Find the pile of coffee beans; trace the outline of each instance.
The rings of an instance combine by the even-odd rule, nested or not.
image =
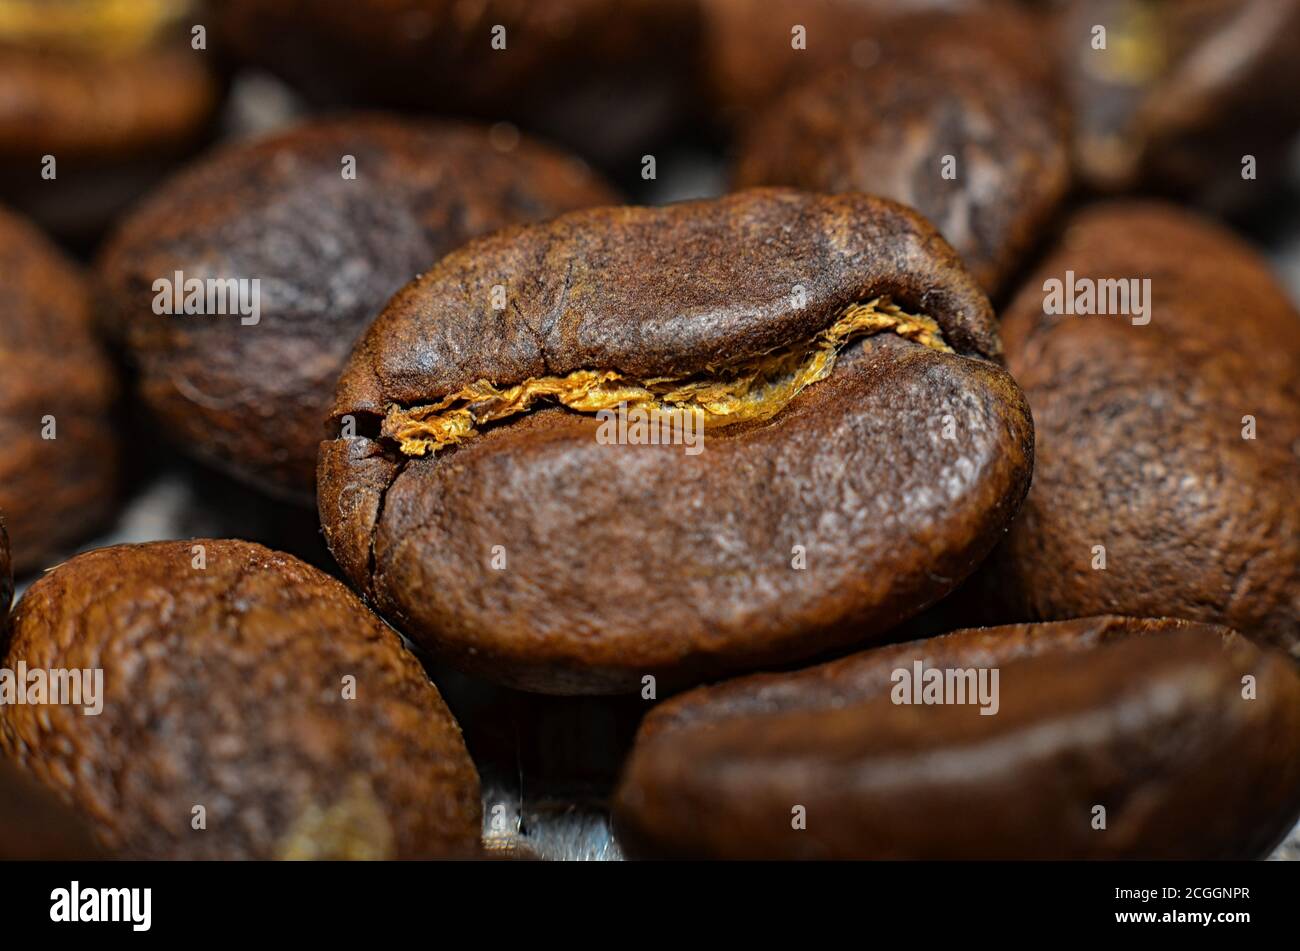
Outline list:
[[[224,0],[6,1],[0,11],[0,552],[0,858],[374,859],[616,856],[728,859],[1240,859],[1268,857],[1300,820],[1300,312],[1273,268],[1300,239],[1300,0],[546,0]],[[557,812],[571,825],[563,848],[544,832]]]

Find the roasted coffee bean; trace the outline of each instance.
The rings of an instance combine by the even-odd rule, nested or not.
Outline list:
[[[245,59],[278,73],[317,103],[427,109],[485,119],[510,119],[597,159],[613,161],[654,140],[675,122],[691,90],[690,68],[698,36],[696,0],[481,0],[472,4],[447,0],[225,0],[213,12],[229,46]]]
[[[80,271],[28,223],[0,209],[0,286],[5,290],[0,305],[0,446],[0,507],[9,531],[14,570],[21,575],[43,567],[103,524],[112,511],[119,454],[110,413],[117,389],[109,361],[92,333],[89,292]]]
[[[948,27],[942,32],[916,26],[893,29],[883,40],[889,52],[871,69],[832,70],[785,96],[761,115],[741,147],[735,177],[739,185],[787,185],[827,192],[862,191],[887,197],[914,207],[940,230],[987,292],[996,294],[1064,197],[1068,183],[1067,121],[1059,98],[1041,78],[1004,52],[1005,40],[986,13],[941,19]]]
[[[35,582],[15,609],[4,666],[10,669],[103,671],[97,715],[86,715],[84,705],[23,703],[0,706],[0,750],[88,817],[104,845],[131,858],[415,858],[472,853],[478,846],[480,809],[478,779],[454,720],[416,659],[342,584],[295,559],[243,541],[199,540],[110,547],[78,556]]]
[[[1076,119],[1076,156],[1080,174],[1095,187],[1114,190],[1144,186],[1194,197],[1219,209],[1260,200],[1288,178],[1287,151],[1300,123],[1300,96],[1296,95],[1300,58],[1300,0],[1071,0],[1061,23],[1067,78]],[[1098,27],[1105,27],[1105,49],[1099,48]]]
[[[705,35],[703,46],[705,91],[719,119],[729,127],[744,128],[782,94],[832,69],[848,69],[870,76],[910,62],[919,55],[942,59],[937,51],[951,41],[961,43],[973,37],[994,45],[1003,60],[1020,64],[1046,83],[1056,68],[1044,47],[1046,20],[1013,4],[994,0],[892,0],[701,0]]]
[[[327,542],[352,581],[410,637],[467,670],[547,693],[645,690],[645,675],[677,681],[808,656],[832,646],[869,639],[950,591],[986,555],[1025,493],[1032,462],[1032,428],[1021,393],[998,364],[999,342],[989,303],[947,244],[914,211],[860,194],[830,197],[773,189],[660,208],[610,208],[571,213],[548,224],[515,228],[472,242],[400,292],[362,338],[340,382],[334,419],[359,433],[322,444],[318,498]]]
[[[690,692],[658,706],[644,721],[614,801],[619,837],[642,852],[714,858],[1097,859],[1259,858],[1287,832],[1300,812],[1300,677],[1283,654],[1258,648],[1225,628],[1184,621],[1102,618],[969,631],[868,651],[801,672],[753,676]]]
[[[80,818],[64,807],[51,794],[26,778],[6,760],[0,756],[0,861],[35,860],[43,861],[96,859],[106,857]]]
[[[169,433],[193,454],[266,491],[311,502],[316,454],[337,376],[355,339],[392,293],[447,251],[477,234],[617,198],[577,160],[530,142],[516,143],[505,153],[494,147],[487,129],[368,116],[316,121],[256,143],[229,146],[169,183],[124,223],[100,263],[101,281],[113,326],[140,367],[140,393]],[[159,297],[181,296],[180,283],[213,279],[243,282],[220,314],[158,316]]]
[[[211,67],[213,53],[192,48],[190,31],[197,9],[192,0],[142,0],[128,4],[115,0],[80,0],[52,5],[45,0],[5,0],[0,26],[0,191],[4,198],[38,220],[46,228],[71,238],[91,238],[126,204],[140,195],[167,167],[202,142],[221,101],[221,86]]]
[[[1221,623],[1300,656],[1300,373],[1300,316],[1256,253],[1228,232],[1187,212],[1157,204],[1133,203],[1104,206],[1084,212],[1069,226],[1061,245],[1027,282],[1002,322],[1008,365],[1029,397],[1040,443],[1032,489],[1006,540],[982,574],[984,601],[1004,620],[1054,620],[1108,611],[1154,616],[1170,615]]]

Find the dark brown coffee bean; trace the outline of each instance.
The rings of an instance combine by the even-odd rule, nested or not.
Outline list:
[[[105,856],[82,821],[46,791],[37,786],[4,759],[0,757],[0,861],[55,861],[97,859]]]
[[[92,333],[89,292],[80,271],[29,224],[0,209],[0,286],[5,290],[0,306],[0,446],[0,506],[9,532],[14,568],[20,575],[46,566],[104,523],[112,511],[118,467],[118,450],[110,412],[117,388],[108,359]]]
[[[1140,185],[1197,197],[1215,207],[1259,200],[1271,191],[1264,183],[1281,184],[1288,176],[1286,154],[1300,121],[1300,97],[1295,94],[1300,71],[1300,0],[1071,0],[1060,23],[1068,80],[1076,122],[1076,155],[1080,174],[1095,187],[1114,190]],[[1105,28],[1104,48],[1099,48],[1098,27]],[[1248,155],[1254,162],[1249,178],[1244,173]]]
[[[220,103],[222,89],[212,67],[213,52],[191,47],[193,4],[187,0],[142,4],[135,10],[113,0],[86,0],[54,7],[43,0],[7,0],[0,37],[0,195],[54,232],[77,239],[93,237],[126,203],[135,199],[171,164],[203,142]]]
[[[1136,620],[1109,617],[1014,627],[965,630],[932,639],[876,649],[796,673],[759,675],[689,692],[657,707],[643,724],[613,804],[621,839],[645,852],[717,858],[893,858],[920,859],[1259,858],[1288,831],[1300,811],[1300,677],[1284,655],[1260,649],[1225,628],[1173,620]],[[971,694],[912,692],[919,665],[955,688],[963,671]],[[990,689],[974,703],[981,668]]]
[[[316,102],[417,108],[487,119],[508,118],[597,159],[612,160],[654,139],[676,119],[691,89],[690,68],[698,36],[696,0],[547,0],[543,3],[485,0],[468,5],[455,0],[226,0],[213,12],[231,48],[243,58],[277,72]]]
[[[99,264],[110,321],[140,367],[140,393],[171,435],[195,455],[266,491],[310,502],[314,484],[315,460],[336,379],[354,341],[392,293],[451,248],[480,233],[587,205],[613,203],[617,198],[577,160],[531,142],[511,143],[508,152],[495,147],[487,130],[476,127],[369,116],[312,122],[256,143],[225,148],[173,180],[124,223]],[[260,290],[260,313],[158,316],[159,280],[174,289],[179,280],[237,279]]]
[[[1005,54],[1005,40],[988,13],[943,18],[944,31],[935,32],[928,17],[910,28],[897,27],[881,39],[889,51],[870,69],[832,70],[789,94],[761,114],[741,147],[735,177],[739,185],[787,185],[827,192],[861,191],[888,197],[914,207],[940,230],[987,292],[996,294],[1064,197],[1068,182],[1067,123],[1058,98],[1039,76]]]
[[[5,668],[103,670],[100,715],[86,715],[83,706],[14,704],[0,706],[0,749],[85,814],[106,846],[134,858],[414,858],[471,853],[478,847],[480,809],[478,779],[457,725],[425,673],[392,633],[340,583],[291,557],[243,541],[201,540],[106,548],[80,555],[39,579],[14,611]]]
[[[1067,229],[1061,245],[1027,282],[1003,321],[1009,366],[1025,390],[1033,410],[1039,445],[1032,490],[1005,543],[983,573],[987,600],[1000,606],[999,618],[1053,620],[1107,611],[1153,616],[1170,615],[1222,623],[1300,656],[1300,359],[1300,317],[1259,256],[1222,228],[1172,207],[1153,204],[1116,204],[1085,211]],[[1043,312],[1067,301],[1074,312],[1054,317]],[[1079,314],[1087,309],[1128,311],[1116,314]]]
[[[715,201],[570,213],[548,224],[513,229],[467,244],[397,295],[359,343],[340,382],[335,419],[356,419],[359,435],[322,444],[318,495],[327,542],[352,581],[411,637],[463,667],[525,688],[557,692],[642,690],[644,675],[684,680],[813,654],[833,645],[870,638],[947,593],[983,558],[1022,498],[1032,465],[1032,428],[1018,388],[997,364],[999,346],[990,306],[950,249],[918,215],[898,204],[860,195],[814,196],[788,190],[753,190]],[[659,427],[677,411],[678,435],[655,444],[617,434],[618,404],[656,414]],[[680,423],[703,420],[703,441],[692,454]]]

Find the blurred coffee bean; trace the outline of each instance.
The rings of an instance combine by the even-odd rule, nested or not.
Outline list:
[[[279,73],[319,104],[392,106],[486,119],[506,119],[571,146],[596,161],[610,163],[655,140],[681,116],[692,84],[690,72],[699,33],[695,0],[487,0],[472,4],[443,0],[227,0],[217,8],[224,38],[238,56]]]
[[[754,122],[740,149],[735,178],[738,185],[790,185],[816,191],[861,191],[888,197],[916,208],[940,230],[987,292],[995,295],[1021,262],[1060,203],[1068,187],[1068,144],[1066,111],[1051,86],[1005,53],[1007,20],[983,13],[904,20],[881,38],[880,59],[869,69],[830,70],[778,100]]]
[[[58,235],[80,243],[89,243],[115,214],[207,136],[221,99],[221,83],[214,71],[211,51],[194,48],[191,26],[202,22],[202,6],[191,0],[66,0],[55,5],[41,0],[6,0],[0,19],[0,195]]]
[[[725,859],[1204,859],[1261,857],[1286,834],[1300,811],[1300,676],[1285,656],[1253,645],[1225,628],[1181,621],[1102,617],[1047,624],[959,631],[946,636],[873,650],[798,672],[756,675],[688,692],[659,705],[643,722],[613,803],[618,837],[633,853]]]
[[[47,566],[105,523],[115,507],[119,465],[119,448],[112,411],[118,389],[112,366],[92,330],[91,295],[81,271],[29,223],[0,209],[0,358],[0,473],[0,511],[6,520],[15,571],[21,575]]]
[[[1032,488],[1004,543],[980,571],[982,599],[1000,620],[1059,619],[1102,612],[1185,617],[1221,623],[1300,657],[1300,316],[1263,261],[1235,235],[1184,210],[1153,203],[1117,203],[1086,210],[1071,222],[1060,245],[1025,284],[1001,323],[1008,364],[1030,400],[1038,439]]]
[[[103,675],[89,716],[83,703],[0,704],[0,750],[38,782],[73,803],[108,847],[134,859],[404,859],[475,855],[481,827],[479,781],[455,721],[419,664],[388,629],[341,583],[282,553],[241,541],[202,539],[105,548],[79,555],[34,582],[14,612],[2,662],[8,669],[96,671]]]
[[[1300,0],[1071,0],[1061,21],[1061,40],[1076,123],[1076,159],[1080,175],[1095,188],[1114,191],[1142,187],[1197,200],[1219,211],[1264,200],[1286,178],[1285,155],[1300,123]]]
[[[309,504],[314,496],[316,453],[338,375],[355,339],[396,290],[470,236],[588,205],[615,203],[618,197],[578,159],[527,140],[499,141],[500,130],[452,123],[364,115],[311,121],[263,139],[221,148],[168,182],[123,222],[100,257],[99,272],[106,321],[139,368],[139,391],[166,431],[187,451],[263,491]],[[222,312],[209,312],[212,280],[221,291],[234,286]],[[193,280],[201,286],[199,310],[185,310]]]
[[[917,46],[899,52],[896,45],[902,30],[936,43],[976,30],[984,39],[996,42],[1002,56],[1046,80],[1054,68],[1043,41],[1043,24],[1037,16],[1004,0],[700,0],[704,16],[703,73],[707,97],[715,114],[727,127],[744,128],[781,94],[831,69],[842,68],[872,76],[898,58],[910,56]],[[954,13],[970,13],[971,19],[948,19]]]

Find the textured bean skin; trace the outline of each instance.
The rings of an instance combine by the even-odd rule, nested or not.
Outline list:
[[[829,71],[788,93],[763,111],[742,142],[734,176],[738,186],[787,185],[824,192],[861,191],[897,200],[916,209],[940,230],[987,293],[996,295],[1048,222],[1067,191],[1069,159],[1066,114],[1053,89],[1004,50],[1005,38],[989,30],[989,13],[943,19],[948,31],[935,36],[929,28],[890,28],[881,39],[888,51],[871,70],[848,67]]]
[[[89,717],[73,706],[0,706],[0,749],[86,817],[105,846],[130,858],[418,858],[471,853],[477,848],[480,810],[478,779],[455,722],[415,658],[343,585],[295,559],[243,541],[202,540],[109,547],[78,556],[34,583],[14,613],[4,664],[11,668],[103,668],[103,713]],[[195,805],[206,809],[206,829],[193,829]],[[193,545],[205,546],[206,567],[195,569]],[[347,677],[354,678],[355,696],[344,697]]]
[[[1062,62],[1076,119],[1075,154],[1081,177],[1095,187],[1108,190],[1131,189],[1139,185],[1194,198],[1221,210],[1258,200],[1286,181],[1288,147],[1300,122],[1300,99],[1294,93],[1300,73],[1300,1],[1282,0],[1071,0],[1061,15]],[[1107,28],[1107,50],[1093,49],[1093,31],[1098,24]],[[1242,180],[1242,158],[1248,154],[1257,160],[1255,178]]]
[[[323,443],[319,471],[320,509],[327,542],[350,578],[404,633],[463,667],[526,689],[554,692],[622,692],[636,689],[646,674],[681,683],[869,638],[950,591],[985,555],[1024,495],[1032,463],[1032,429],[1019,390],[996,362],[999,344],[987,301],[933,229],[901,205],[863,196],[819,197],[786,190],[754,190],[722,199],[653,209],[617,208],[571,213],[545,225],[515,228],[472,243],[398,294],[357,347],[341,381],[334,413],[361,418],[362,436]],[[403,459],[392,443],[363,424],[392,405],[420,405],[480,378],[504,383],[583,368],[609,368],[640,378],[689,374],[810,338],[851,302],[881,296],[935,317],[956,353],[939,352],[885,332],[847,350],[829,378],[809,386],[770,420],[709,430],[700,455],[686,455],[680,446],[611,446],[597,443],[595,418],[550,407],[504,422],[435,456]],[[512,291],[508,308],[492,309],[489,288],[505,281]],[[507,555],[505,571],[488,566],[498,545]],[[797,545],[806,549],[807,570],[791,567]],[[802,309],[790,301],[796,284],[805,289]],[[943,437],[945,416],[956,422],[954,438]]]
[[[198,163],[165,186],[123,224],[98,264],[109,321],[140,368],[140,393],[170,434],[193,454],[266,491],[308,503],[312,496],[316,455],[335,382],[353,342],[391,294],[444,253],[474,235],[583,206],[614,202],[616,196],[576,160],[528,141],[506,154],[491,147],[486,129],[449,123],[406,122],[377,115],[314,121],[258,142],[231,146]],[[180,271],[187,277],[228,276],[261,280],[261,319],[256,325],[243,325],[237,316],[160,317],[153,312],[153,282]],[[348,154],[356,159],[356,179],[344,179],[342,161]]]
[[[0,509],[8,529],[14,571],[21,575],[39,569],[103,525],[114,507],[119,455],[111,413],[117,390],[111,366],[92,329],[89,292],[82,273],[31,225],[0,208],[0,345],[0,445]]]
[[[717,858],[976,859],[1254,858],[1264,855],[1289,829],[1300,810],[1300,677],[1284,655],[1255,646],[1227,629],[1192,622],[1107,617],[966,631],[873,650],[798,672],[757,675],[691,691],[659,705],[644,721],[614,800],[619,839],[639,853]],[[970,705],[899,705],[892,702],[893,671],[920,661],[928,668],[999,668],[999,710],[989,717]],[[792,829],[793,806],[806,809],[806,829]],[[1243,676],[1255,677],[1256,699],[1243,699]],[[1106,807],[1106,829],[1093,828],[1094,806]]]
[[[1168,206],[1135,203],[1104,206],[1081,214],[1067,229],[1061,245],[1028,281],[1002,321],[1009,365],[1031,402],[1039,438],[1033,487],[1003,546],[981,573],[987,605],[1000,620],[1054,620],[1108,611],[1151,616],[1178,616],[1224,624],[1300,657],[1300,339],[1300,317],[1256,253],[1216,225]],[[1043,282],[1069,269],[1079,278],[1151,278],[1150,324],[1136,326],[1127,317],[1043,315]],[[1106,570],[1093,570],[1097,545],[1105,546]],[[1247,415],[1255,418],[1256,439],[1243,439]]]

